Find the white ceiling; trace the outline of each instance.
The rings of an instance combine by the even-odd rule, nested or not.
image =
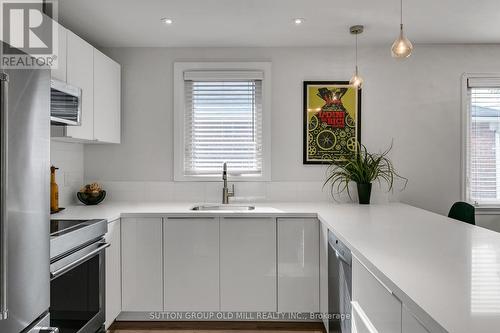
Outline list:
[[[247,46],[324,46],[352,44],[353,40],[347,31],[350,25],[365,24],[365,32],[360,38],[360,43],[390,45],[397,35],[399,26],[399,0],[183,0],[59,0],[60,23],[99,46],[183,46],[237,47]],[[405,24],[409,38],[415,43],[500,43],[500,0],[404,0]],[[174,19],[174,25],[165,26],[160,20],[163,16]],[[307,19],[303,25],[295,26],[292,21],[295,16]]]

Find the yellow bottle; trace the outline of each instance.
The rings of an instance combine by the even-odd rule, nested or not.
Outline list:
[[[58,211],[59,209],[59,197],[58,186],[56,182],[55,175],[55,171],[59,169],[51,165],[51,180],[50,184],[51,188],[50,201],[50,209],[52,213]]]

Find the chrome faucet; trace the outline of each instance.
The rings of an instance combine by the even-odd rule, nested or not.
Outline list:
[[[229,202],[229,198],[234,196],[235,195],[234,184],[232,184],[232,188],[231,192],[228,188],[227,181],[227,164],[228,163],[224,162],[223,167],[222,177],[223,181],[222,198],[222,204],[228,204]]]

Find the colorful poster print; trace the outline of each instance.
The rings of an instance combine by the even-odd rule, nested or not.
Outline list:
[[[334,161],[341,163],[350,157],[357,148],[357,142],[360,142],[360,121],[361,91],[347,82],[341,81],[305,81],[304,86],[304,139],[303,164],[322,164]]]

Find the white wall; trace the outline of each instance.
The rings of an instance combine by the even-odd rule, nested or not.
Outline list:
[[[353,70],[353,51],[351,47],[333,48],[115,48],[104,51],[122,65],[122,94],[123,116],[121,145],[85,145],[85,180],[117,181],[168,182],[173,179],[173,125],[172,74],[174,61],[209,61],[213,60],[232,61],[272,61],[272,181],[310,181],[318,183],[324,178],[324,166],[302,166],[302,80],[348,80]],[[362,141],[372,150],[384,149],[394,138],[393,160],[400,173],[410,179],[407,189],[400,196],[404,202],[445,214],[453,202],[460,199],[460,115],[461,111],[460,80],[463,72],[500,72],[500,46],[427,46],[417,45],[411,59],[400,61],[391,58],[389,47],[361,48],[359,64],[361,73],[365,80],[362,101]]]
[[[59,168],[56,172],[56,180],[59,190],[59,207],[65,207],[77,203],[76,193],[83,184],[84,177],[83,148],[83,144],[73,143],[65,143],[51,140],[51,164]]]

